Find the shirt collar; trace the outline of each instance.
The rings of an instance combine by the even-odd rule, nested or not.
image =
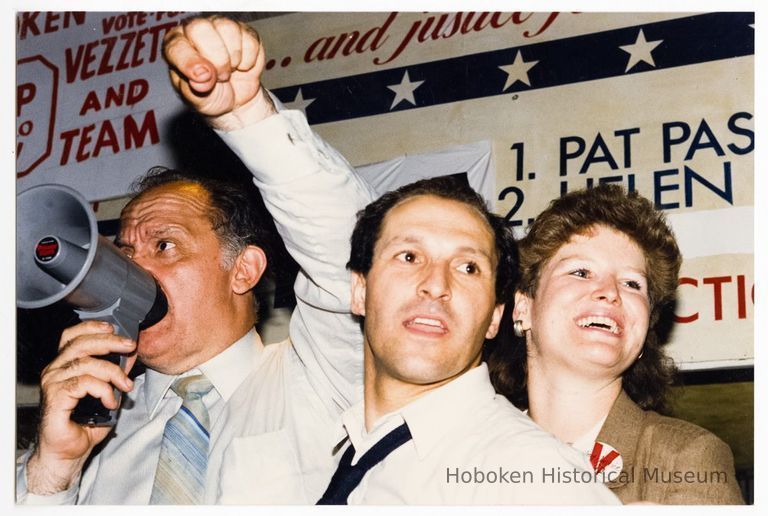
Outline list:
[[[443,436],[463,423],[473,422],[473,415],[482,403],[493,399],[497,395],[490,381],[487,365],[482,363],[454,380],[428,393],[402,408],[402,414],[412,434],[418,457],[423,458],[430,452]]]
[[[360,400],[342,413],[341,418],[341,423],[343,427],[341,430],[349,439],[357,454],[363,449],[368,434],[365,429],[364,412],[364,401]]]
[[[169,375],[147,368],[145,375],[145,384],[147,409],[150,420],[159,408],[160,403],[167,393],[174,381],[179,377],[202,373],[209,379],[220,396],[226,402],[250,373],[253,369],[253,363],[261,356],[264,346],[256,330],[251,328],[246,334],[220,353],[206,362],[191,370],[179,375]]]
[[[401,424],[403,420],[407,423],[419,458],[425,457],[441,439],[444,435],[462,423],[472,421],[472,414],[482,402],[492,400],[496,395],[490,380],[487,365],[483,363],[448,383],[431,391],[398,410],[381,417],[375,424],[370,433],[365,431],[364,402],[360,401],[345,411],[341,419],[347,434],[358,455],[360,450],[370,448],[372,438],[378,440],[388,432]]]
[[[602,418],[589,430],[571,444],[571,446],[587,454],[591,453],[597,439],[598,434],[606,419],[607,415]]]
[[[353,464],[362,455],[366,453],[370,448],[383,438],[391,431],[403,424],[404,420],[400,410],[393,411],[380,417],[374,424],[373,428],[369,431],[366,430],[365,423],[364,404],[361,400],[342,414],[342,421],[346,435],[354,447],[355,451],[355,458]]]

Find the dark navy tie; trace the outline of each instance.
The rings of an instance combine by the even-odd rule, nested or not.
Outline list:
[[[344,453],[327,489],[316,505],[346,505],[349,494],[358,486],[367,471],[387,457],[394,450],[411,439],[411,434],[406,423],[404,423],[390,432],[365,453],[354,466],[351,464],[355,451],[351,444]]]

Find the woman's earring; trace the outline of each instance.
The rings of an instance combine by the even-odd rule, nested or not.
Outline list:
[[[513,324],[513,331],[515,336],[521,338],[524,336],[523,321],[521,320],[515,320]]]
[[[641,350],[640,354],[638,355],[636,360],[638,360],[642,358],[644,351],[645,350]]]

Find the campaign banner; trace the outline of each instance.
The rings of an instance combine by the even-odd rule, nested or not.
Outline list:
[[[262,36],[269,57],[264,82],[287,107],[304,111],[313,127],[357,166],[401,155],[439,153],[442,149],[478,141],[490,141],[495,188],[489,199],[520,235],[550,200],[572,190],[610,181],[639,192],[667,213],[685,256],[670,352],[682,368],[702,368],[753,364],[753,343],[754,13],[546,13],[541,12],[375,13],[298,13],[251,22]]]
[[[281,14],[248,22],[259,32],[267,52],[266,86],[289,108],[304,111],[312,127],[375,184],[397,185],[427,176],[466,172],[469,180],[521,235],[552,198],[572,190],[610,181],[639,192],[668,214],[685,258],[669,352],[683,369],[752,365],[754,313],[753,229],[754,225],[754,12],[703,13],[412,12],[312,13]],[[153,165],[176,165],[166,135],[183,106],[171,89],[159,48],[163,33],[189,13],[17,13],[17,189],[56,181],[79,189],[92,202],[124,196],[131,181]],[[106,202],[100,206],[115,216],[117,204]]]
[[[16,174],[18,192],[38,184],[59,183],[78,189],[88,200],[100,200],[124,195],[132,180],[157,163],[172,166],[175,162],[171,149],[164,144],[174,117],[186,109],[169,84],[167,66],[162,57],[162,36],[190,13],[158,12],[17,12],[16,57]]]

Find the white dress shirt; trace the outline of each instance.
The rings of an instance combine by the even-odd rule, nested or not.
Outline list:
[[[297,304],[290,322],[288,341],[264,347],[254,331],[200,368],[216,387],[208,400],[212,423],[209,461],[203,501],[207,503],[314,503],[322,493],[334,467],[331,450],[339,414],[362,395],[362,341],[359,325],[349,313],[350,290],[348,273],[349,241],[357,212],[373,198],[369,187],[355,176],[348,162],[310,130],[302,113],[295,111],[284,111],[252,126],[220,135],[250,169],[287,248],[301,268],[295,284]],[[111,437],[89,463],[78,486],[57,495],[41,497],[26,492],[26,463],[29,453],[21,457],[17,469],[17,503],[61,503],[148,504],[165,423],[174,415],[182,401],[168,389],[175,378],[149,371],[136,379],[134,390],[125,396],[117,425]]]
[[[572,443],[569,444],[574,448],[587,455],[587,456],[591,453],[596,441],[598,435],[607,417],[607,415],[602,418],[588,431]]]
[[[350,504],[412,504],[416,505],[523,504],[551,505],[560,504],[618,504],[618,499],[600,482],[572,482],[565,478],[566,471],[573,479],[573,472],[591,472],[589,465],[578,452],[543,430],[502,396],[496,394],[490,382],[486,364],[482,364],[453,381],[428,393],[395,412],[380,418],[369,433],[365,431],[363,401],[357,403],[342,415],[344,430],[355,448],[352,464],[392,429],[406,422],[413,438],[395,450],[366,474],[347,499]],[[337,461],[343,453],[343,448],[337,452]]]

